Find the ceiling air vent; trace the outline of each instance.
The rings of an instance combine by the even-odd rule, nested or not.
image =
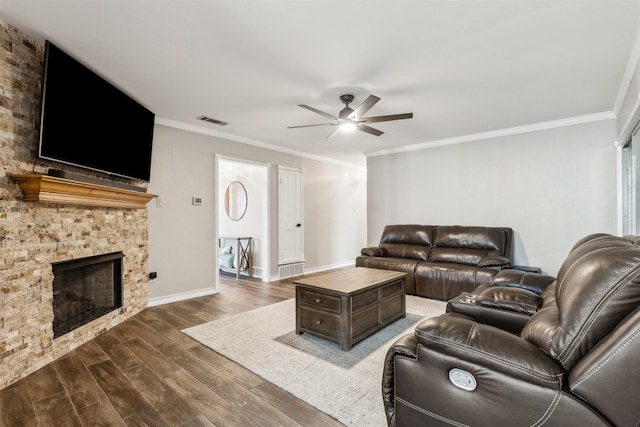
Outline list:
[[[215,119],[214,119],[204,115],[200,115],[202,116],[197,117],[197,119],[222,126],[228,125],[230,123]]]

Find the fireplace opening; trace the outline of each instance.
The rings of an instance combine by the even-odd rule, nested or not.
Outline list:
[[[53,305],[54,319],[53,324],[54,338],[59,337],[122,306],[122,259],[124,255],[121,251],[107,254],[54,263],[52,265],[54,277],[53,286]]]

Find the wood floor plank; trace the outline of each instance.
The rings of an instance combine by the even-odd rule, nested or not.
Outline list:
[[[125,345],[138,357],[143,360],[145,364],[149,366],[162,377],[164,377],[172,372],[176,369],[176,365],[167,358],[163,352],[152,346],[142,339],[136,339],[125,342]]]
[[[21,385],[10,387],[0,392],[0,426],[5,427],[25,426],[26,427],[37,426],[35,412],[30,395],[29,389],[25,380]]]
[[[257,425],[254,421],[233,405],[209,387],[196,379],[187,372],[183,370],[177,370],[165,379],[172,387],[180,392],[197,409],[212,422],[217,426],[242,427],[253,427]]]
[[[78,414],[84,426],[99,427],[125,427],[126,423],[115,409],[111,403],[105,396],[105,399],[91,405],[78,410]]]
[[[83,425],[66,393],[63,391],[59,393],[45,398],[34,403],[34,407],[38,426],[47,427],[82,427]]]
[[[295,398],[291,394],[269,382],[264,381],[250,390],[255,394],[302,425],[307,426],[312,425],[316,427],[339,427],[344,425],[328,415],[318,411],[317,409],[305,402]]]
[[[142,420],[152,426],[161,426],[170,425],[160,416],[155,414],[154,408],[150,404],[137,389],[117,367],[112,361],[106,361],[87,367],[98,383],[105,392],[109,400],[123,419],[135,414]]]
[[[164,336],[175,344],[179,346],[185,351],[192,347],[200,344],[192,338],[178,330],[168,323],[156,313],[146,310],[139,314],[142,320],[148,324],[148,327],[153,329],[156,334],[160,334]]]
[[[63,386],[52,364],[48,364],[38,370],[27,378],[31,399],[34,401],[38,401],[59,393],[64,391]]]
[[[109,358],[100,347],[94,339],[76,348],[74,351],[83,362],[88,365],[101,362],[109,359]]]
[[[72,355],[55,361],[51,364],[55,369],[71,401],[76,409],[79,410],[97,403],[104,399],[105,395],[103,391],[77,355]]]
[[[145,366],[138,366],[124,372],[127,377],[151,404],[157,412],[173,425],[182,425],[199,414],[197,410],[183,398],[151,369]]]
[[[225,399],[238,408],[239,408],[260,426],[273,425],[285,427],[298,427],[301,425],[276,408],[268,404],[262,399],[243,387],[233,382],[226,382],[216,386],[215,389],[218,394],[225,397]]]
[[[217,353],[205,346],[201,345],[191,349],[191,353],[211,368],[214,368],[222,371],[232,380],[242,385],[247,388],[252,388],[257,386],[264,380],[252,372],[229,359]]]
[[[95,341],[113,363],[115,363],[122,371],[144,364],[133,352],[116,337],[116,333],[108,332],[96,338]]]
[[[215,424],[214,424],[203,415],[198,415],[198,416],[190,420],[181,426],[182,427],[215,427]]]

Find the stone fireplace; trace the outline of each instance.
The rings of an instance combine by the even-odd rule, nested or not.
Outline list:
[[[148,296],[148,227],[146,207],[124,207],[116,202],[109,205],[92,206],[77,198],[71,203],[63,200],[35,201],[24,200],[25,195],[14,178],[14,174],[46,174],[49,168],[61,167],[38,159],[39,117],[44,48],[15,28],[0,21],[0,307],[0,390],[6,387],[133,316],[146,307]],[[106,254],[119,254],[120,272],[114,271],[114,276],[121,278],[120,295],[113,294],[113,306],[103,311],[102,304],[107,302],[106,291],[95,291],[90,302],[86,296],[78,297],[78,287],[62,292],[80,304],[100,306],[100,316],[92,320],[84,319],[67,332],[54,331],[54,285],[57,290],[57,268],[70,260],[84,260]],[[141,186],[145,183],[123,180],[124,183]],[[74,173],[88,174],[81,169],[70,169]],[[96,173],[95,178],[107,178]]]

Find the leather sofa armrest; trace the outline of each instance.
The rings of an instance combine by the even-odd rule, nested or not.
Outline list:
[[[432,350],[449,357],[464,361],[504,376],[555,390],[562,390],[563,373],[562,368],[557,364],[540,348],[516,335],[492,326],[478,323],[468,317],[454,313],[447,313],[436,317],[427,319],[416,326],[415,333],[417,342]]]
[[[362,249],[361,250],[361,255],[368,256],[376,256],[380,257],[381,256],[385,256],[384,252],[381,248],[377,247],[366,247]]]
[[[510,264],[509,258],[501,256],[488,256],[490,257],[485,257],[481,259],[478,263],[478,267],[483,268],[492,267],[507,268]]]
[[[513,269],[505,269],[497,273],[491,282],[491,286],[504,286],[524,289],[535,293],[539,295],[550,285],[555,281],[555,277],[543,274],[532,273]]]
[[[384,370],[382,380],[382,394],[388,425],[393,425],[392,421],[395,415],[394,394],[394,379],[395,375],[394,368],[394,361],[397,356],[402,356],[417,360],[417,341],[414,334],[408,334],[398,339],[388,350],[384,364]]]

